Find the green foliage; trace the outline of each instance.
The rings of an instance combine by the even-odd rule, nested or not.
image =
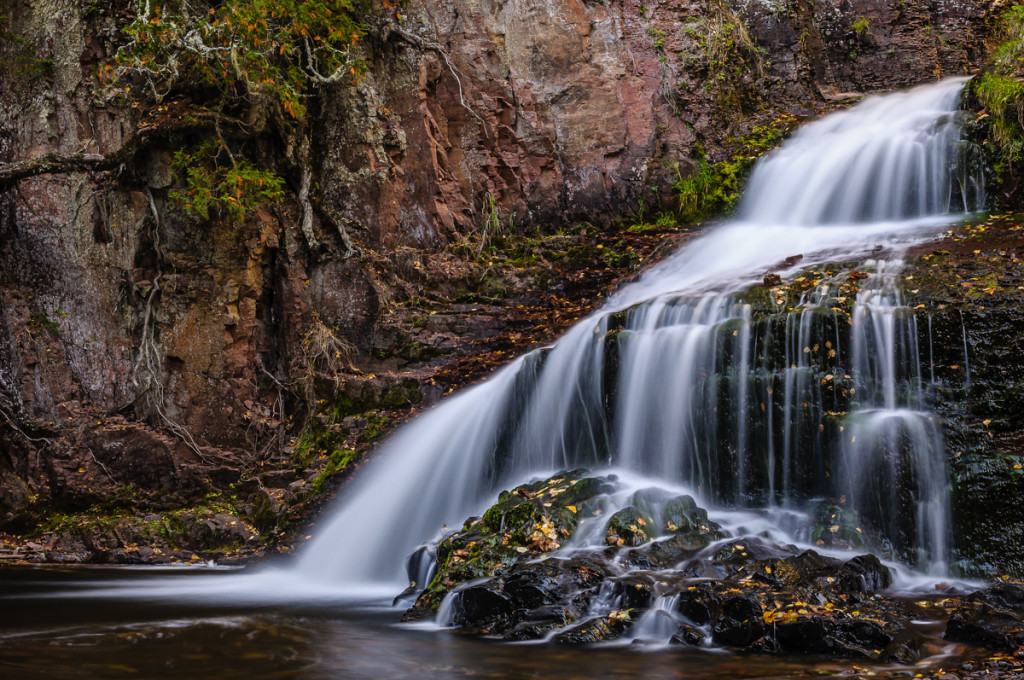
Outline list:
[[[221,101],[250,104],[255,98],[266,97],[276,100],[290,117],[299,118],[306,112],[303,100],[311,88],[359,74],[365,67],[349,55],[352,47],[365,31],[357,19],[363,0],[229,0],[209,3],[193,0],[140,0],[136,19],[124,30],[131,40],[117,55],[118,76],[139,78],[157,101],[178,86],[205,86],[217,92]]]
[[[698,68],[703,71],[706,89],[713,92],[721,107],[740,107],[749,100],[750,86],[744,83],[744,78],[749,75],[759,78],[766,75],[764,57],[766,51],[755,43],[744,22],[723,0],[713,0],[706,5],[707,13],[705,18],[690,17],[682,31],[697,42],[701,58],[687,62],[686,66]]]
[[[39,312],[31,315],[29,321],[29,328],[33,330],[40,331],[44,330],[48,331],[55,337],[59,336],[60,330],[58,322],[52,319],[44,312]],[[63,318],[68,315],[58,308],[57,315]]]
[[[685,222],[696,222],[716,214],[727,213],[733,209],[738,201],[745,181],[756,160],[779,143],[796,122],[795,116],[784,115],[770,123],[752,128],[750,132],[736,141],[737,150],[730,158],[713,164],[706,157],[703,149],[698,146],[694,167],[689,174],[684,175],[678,166],[674,166],[677,178],[673,185],[679,204],[679,220]]]
[[[868,33],[870,26],[868,20],[863,16],[858,16],[858,18],[852,23],[851,28],[858,36],[863,36]]]
[[[1007,10],[1002,19],[1002,29],[1008,40],[1000,44],[995,53],[994,62],[997,70],[1006,74],[1019,74],[1024,67],[1024,4],[1016,4]]]
[[[256,136],[270,119],[283,131],[305,115],[309,96],[321,86],[353,79],[366,69],[351,51],[365,31],[358,18],[369,8],[369,0],[138,0],[136,17],[123,31],[129,40],[101,75],[126,85],[125,92],[149,103],[158,103],[171,93],[186,93],[197,109],[216,112],[215,138],[176,152],[172,166],[183,187],[169,195],[174,206],[206,220],[212,216],[239,220],[260,204],[279,201],[285,196],[283,179],[233,154],[222,136],[220,122],[226,112],[241,120],[247,136]]]
[[[989,123],[992,135],[1001,150],[1004,160],[1011,163],[1020,159],[1024,143],[1024,83],[1011,77],[988,72],[982,76],[975,86],[975,93],[989,115]]]
[[[658,29],[654,26],[648,27],[648,33],[654,40],[654,47],[658,50],[663,50],[665,46],[665,39],[666,35],[665,31]]]
[[[702,149],[698,149],[699,154],[692,172],[684,176],[677,164],[674,168],[678,177],[673,186],[678,198],[680,218],[685,221],[697,221],[712,210],[716,201],[713,197],[716,181],[716,172],[706,158]]]
[[[1000,151],[1004,162],[1012,164],[1020,160],[1024,145],[1024,83],[1021,79],[1021,74],[1024,69],[1024,4],[1016,4],[1006,11],[1001,19],[1001,28],[1006,39],[997,49],[993,58],[992,71],[982,76],[974,82],[974,93],[988,114],[988,123],[992,137]]]
[[[52,58],[39,58],[35,45],[14,31],[2,28],[2,24],[7,24],[9,20],[8,15],[0,14],[0,74],[5,73],[9,76],[31,77],[38,76],[48,76],[52,74],[54,63]]]
[[[281,201],[284,195],[284,180],[271,172],[258,169],[246,159],[233,157],[223,143],[212,139],[200,145],[179,150],[174,156],[171,168],[183,179],[184,187],[170,194],[171,202],[179,209],[208,220],[211,213],[237,220],[261,204]]]

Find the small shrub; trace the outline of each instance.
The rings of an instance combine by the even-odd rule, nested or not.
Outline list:
[[[218,216],[240,219],[261,204],[279,202],[284,196],[284,180],[270,171],[260,170],[245,158],[237,158],[229,153],[226,145],[218,140],[211,139],[200,145],[179,150],[173,157],[172,169],[185,185],[168,196],[175,207],[205,220],[210,218],[211,212]]]

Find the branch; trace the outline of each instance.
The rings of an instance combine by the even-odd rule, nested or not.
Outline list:
[[[88,153],[67,154],[49,153],[37,158],[0,165],[0,188],[27,178],[47,174],[58,174],[76,172],[105,171],[117,168],[135,153],[137,139],[133,138],[118,151],[108,155]]]
[[[231,124],[238,136],[249,138],[254,135],[244,121],[211,111],[187,111],[182,112],[175,118],[167,117],[150,124],[144,124],[135,130],[121,148],[109,155],[81,152],[72,154],[48,153],[36,158],[17,161],[0,165],[0,189],[24,179],[41,175],[80,172],[98,172],[114,170],[133,158],[136,153],[154,140],[214,127],[219,133],[221,123]]]

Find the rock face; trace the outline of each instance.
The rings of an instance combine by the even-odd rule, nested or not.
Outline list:
[[[582,220],[601,222],[670,204],[671,185],[706,154],[723,156],[730,136],[777,110],[817,108],[837,93],[891,88],[978,66],[989,4],[978,0],[932,4],[867,2],[744,2],[529,0],[417,0],[374,17],[364,46],[369,72],[356,85],[334,88],[313,111],[317,204],[361,245],[360,256],[343,258],[338,233],[315,224],[323,249],[312,249],[298,229],[297,181],[285,202],[237,222],[198,222],[169,208],[171,154],[192,140],[171,100],[158,110],[137,110],[95,78],[98,67],[114,56],[134,7],[128,0],[91,5],[60,0],[0,2],[0,165],[56,154],[115,155],[137,131],[162,122],[167,132],[109,171],[44,174],[0,185],[0,526],[19,527],[37,506],[81,510],[129,484],[168,506],[196,502],[214,485],[234,483],[241,464],[282,448],[282,438],[297,430],[287,422],[317,390],[315,374],[345,369],[346,360],[370,367],[382,313],[420,280],[413,264],[432,257],[455,234],[562,224]],[[253,155],[273,164],[276,141],[258,138]]]
[[[330,178],[328,195],[351,224],[382,243],[435,244],[452,232],[479,228],[491,213],[520,225],[582,219],[602,221],[671,203],[671,186],[698,158],[698,142],[715,156],[728,136],[741,130],[757,110],[810,107],[844,93],[885,90],[970,71],[980,65],[989,4],[978,0],[937,5],[893,2],[783,2],[663,0],[657,3],[568,0],[495,2],[470,0],[441,3],[419,0],[378,36],[371,75],[357,89],[340,92],[324,109],[349,115],[325,122],[320,174]]]

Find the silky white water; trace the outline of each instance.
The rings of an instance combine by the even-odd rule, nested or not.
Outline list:
[[[482,383],[448,399],[396,433],[323,521],[295,567],[295,577],[353,584],[405,581],[404,560],[415,548],[484,509],[501,489],[566,468],[614,469],[686,488],[719,520],[739,512],[749,519],[725,524],[728,530],[742,531],[754,518],[788,540],[802,540],[793,521],[772,526],[773,518],[792,517],[817,497],[842,497],[872,522],[894,554],[922,569],[941,572],[949,549],[946,486],[941,436],[923,401],[913,314],[900,303],[897,274],[899,253],[972,208],[983,198],[981,184],[968,171],[956,113],[963,80],[952,80],[869,100],[810,124],[756,166],[736,220],[710,231],[612,296],[604,308],[578,323],[554,345],[518,359]],[[743,292],[772,270],[787,278],[818,263],[860,260],[882,248],[888,260],[864,266],[870,273],[849,318],[835,311],[841,279],[825,280],[789,308],[754,324],[751,297]],[[832,414],[840,392],[848,412]]]

